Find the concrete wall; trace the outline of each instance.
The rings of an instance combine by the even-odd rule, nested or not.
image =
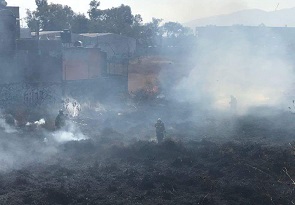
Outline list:
[[[0,108],[11,108],[20,106],[25,107],[37,108],[51,106],[62,107],[63,99],[68,98],[72,98],[76,100],[80,103],[90,101],[102,101],[107,100],[118,99],[122,94],[127,92],[127,84],[128,82],[126,77],[118,76],[111,77],[101,78],[93,80],[71,81],[66,81],[62,83],[20,83],[0,84]]]
[[[107,66],[106,53],[102,52],[98,49],[94,48],[69,48],[63,50],[63,80],[74,80],[93,79],[98,78],[106,74],[107,70]]]
[[[116,99],[122,94],[128,92],[128,81],[127,77],[123,76],[112,76],[110,77],[104,77],[97,79],[93,80],[73,81],[66,81],[64,85],[65,95],[66,97],[70,97],[75,99],[79,101],[79,102],[88,101],[100,101]]]
[[[35,107],[56,104],[61,104],[62,93],[61,84],[45,83],[32,84],[26,83],[14,83],[12,84],[4,84],[0,85],[0,107],[3,108],[18,106]]]

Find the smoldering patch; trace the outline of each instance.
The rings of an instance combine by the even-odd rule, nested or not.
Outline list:
[[[88,137],[82,133],[78,126],[75,124],[71,122],[68,122],[66,126],[62,129],[49,134],[49,138],[53,139],[55,142],[60,143],[64,143],[72,141],[79,141],[88,139]]]

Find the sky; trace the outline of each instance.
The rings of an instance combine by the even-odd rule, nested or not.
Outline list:
[[[231,13],[232,12],[245,9],[260,9],[268,11],[273,11],[277,9],[291,8],[295,6],[295,0],[180,0],[109,0],[100,0],[102,9],[116,7],[122,4],[129,5],[131,8],[133,14],[141,14],[145,23],[151,21],[152,17],[160,18],[164,20],[164,22],[173,21],[181,23],[185,23],[196,19],[215,15]],[[48,0],[48,2],[57,3],[67,5],[69,5],[75,12],[86,13],[89,7],[90,0]],[[26,9],[35,10],[35,0],[6,0],[9,6],[20,6],[21,18],[24,18]]]

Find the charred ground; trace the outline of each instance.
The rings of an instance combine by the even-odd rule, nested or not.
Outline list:
[[[50,128],[53,121],[47,118],[44,126],[29,129],[25,127],[12,130],[0,130],[1,165],[0,176],[0,204],[10,205],[19,204],[147,204],[285,204],[295,204],[295,179],[294,136],[294,117],[291,113],[269,108],[255,108],[246,115],[238,116],[215,112],[209,109],[204,110],[202,106],[188,103],[172,102],[165,98],[157,98],[158,93],[152,88],[160,86],[163,92],[180,79],[176,76],[185,76],[191,65],[187,65],[182,74],[172,75],[183,65],[167,59],[150,58],[132,62],[130,71],[136,79],[129,79],[129,89],[137,87],[143,88],[139,93],[132,93],[131,100],[122,105],[115,103],[107,106],[95,105],[84,106],[80,118],[74,120],[74,129],[64,133],[56,133]],[[154,123],[159,116],[165,122],[167,133],[166,140],[161,144],[155,143]],[[76,138],[60,141],[56,138],[63,138],[63,134],[81,135],[86,137],[78,142]],[[161,85],[159,77],[166,79],[167,84]],[[150,60],[154,63],[150,68]]]
[[[36,135],[34,139],[25,133],[20,136],[11,137],[5,144],[2,137],[2,150],[21,149],[29,157],[35,156],[35,160],[24,162],[15,168],[2,171],[0,175],[0,204],[172,204],[294,204],[294,184],[295,168],[294,151],[289,143],[292,139],[291,132],[280,129],[272,118],[245,116],[234,119],[236,131],[225,131],[232,120],[225,120],[217,127],[213,127],[216,123],[211,121],[202,127],[201,125],[193,122],[177,123],[167,123],[169,135],[164,143],[160,144],[151,141],[147,133],[139,139],[130,135],[132,128],[124,132],[111,128],[103,129],[97,134],[89,134],[89,139],[85,140],[67,142],[60,144],[46,143]],[[15,146],[14,140],[20,146]],[[289,112],[284,114],[289,117]],[[128,122],[128,117],[124,120]]]

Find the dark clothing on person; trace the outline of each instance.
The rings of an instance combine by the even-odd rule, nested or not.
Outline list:
[[[155,125],[156,130],[156,134],[158,142],[161,143],[163,141],[165,133],[165,127],[163,122],[162,121],[158,121]]]
[[[66,117],[63,113],[59,113],[55,120],[55,124],[56,128],[61,129],[64,125],[65,127],[66,121]]]

